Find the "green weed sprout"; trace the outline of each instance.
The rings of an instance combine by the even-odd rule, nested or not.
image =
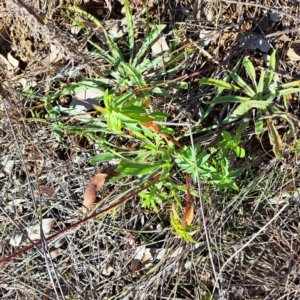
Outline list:
[[[276,51],[271,54],[267,72],[261,70],[260,76],[257,76],[254,66],[249,57],[245,57],[242,61],[242,63],[250,80],[251,84],[246,83],[237,73],[237,68],[240,64],[240,60],[224,81],[210,78],[205,78],[200,80],[201,84],[213,85],[219,88],[215,97],[209,102],[210,106],[202,119],[206,117],[214,105],[224,103],[234,103],[238,106],[220,124],[225,125],[235,121],[241,118],[253,109],[256,109],[255,130],[256,134],[261,134],[266,126],[273,146],[274,152],[277,156],[281,156],[282,142],[279,134],[273,122],[274,118],[282,118],[288,121],[290,128],[289,136],[293,136],[295,131],[295,127],[291,116],[287,113],[288,107],[287,95],[300,92],[300,80],[276,85],[274,78],[276,67]],[[282,96],[284,100],[285,112],[276,105],[275,100]],[[229,90],[233,92],[233,95],[221,96],[224,90]]]

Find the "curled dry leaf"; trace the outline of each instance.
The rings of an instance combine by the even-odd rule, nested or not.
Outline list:
[[[141,266],[142,258],[143,258],[146,247],[145,246],[142,246],[138,247],[134,257],[131,262],[131,266],[132,276],[134,278],[136,278],[138,275],[137,271],[138,272]]]
[[[193,221],[194,213],[194,208],[192,207],[190,207],[185,217],[184,223],[187,225],[191,225],[192,221]]]
[[[166,249],[162,248],[148,248],[147,249],[145,245],[137,248],[137,250],[131,262],[131,269],[133,278],[138,276],[138,272],[141,268],[146,269],[150,268],[153,264],[155,260],[159,260],[163,259],[167,251]]]
[[[161,36],[151,47],[152,52],[152,56],[154,57],[164,55],[162,54],[169,50],[169,47],[164,36]]]
[[[84,195],[83,207],[82,210],[84,210],[91,207],[95,201],[97,193],[97,192],[103,185],[108,175],[103,173],[100,173],[93,177],[92,179],[86,188]]]
[[[151,131],[157,133],[159,132],[159,127],[155,124],[151,122],[140,122],[140,124],[144,126],[150,130]]]
[[[19,66],[19,61],[12,56],[10,52],[9,54],[8,52],[7,59],[9,62],[12,67],[13,65],[14,70],[17,70]]]
[[[23,237],[23,233],[19,231],[14,233],[13,234],[11,238],[9,243],[11,243],[9,244],[15,247],[19,246],[19,245],[21,242]]]
[[[300,41],[293,41],[290,45],[289,49],[288,47],[287,56],[288,56],[290,60],[295,61],[299,61],[300,59]]]
[[[53,196],[55,192],[54,191],[54,190],[50,188],[45,186],[41,186],[40,188],[41,192],[46,194],[50,196]]]
[[[102,272],[103,275],[109,276],[115,271],[110,262],[108,262]]]
[[[32,240],[38,240],[42,237],[41,236],[40,224],[38,224],[31,226],[26,228],[26,229],[28,233],[28,237]],[[56,224],[55,220],[51,218],[47,218],[42,220],[42,228],[43,232],[47,237],[47,235]]]
[[[27,232],[28,237],[32,240],[37,240],[41,239],[41,231],[40,224],[36,224],[25,228]],[[51,231],[52,227],[55,227],[56,223],[54,219],[50,218],[46,218],[42,220],[42,228],[43,232],[47,238],[47,234]],[[23,233],[19,231],[14,233],[10,240],[10,244],[15,247],[19,245],[22,241],[23,237]]]
[[[64,252],[64,250],[60,248],[53,250],[49,253],[51,254],[46,254],[46,255],[49,259],[50,257],[53,258],[57,257],[59,255]]]

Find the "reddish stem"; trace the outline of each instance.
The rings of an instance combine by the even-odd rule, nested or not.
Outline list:
[[[137,194],[153,185],[159,180],[159,175],[157,178],[153,180],[150,184],[147,185],[135,192],[125,197],[121,200],[98,212],[93,214],[92,215],[81,220],[65,228],[46,238],[46,242],[58,236],[62,233],[67,231],[83,223],[100,215],[105,212],[110,210],[115,207],[125,202],[131,198],[137,195]],[[2,263],[8,261],[13,258],[19,255],[28,251],[34,247],[40,245],[43,241],[39,241],[34,243],[29,246],[23,248],[4,258],[0,259],[0,263]]]

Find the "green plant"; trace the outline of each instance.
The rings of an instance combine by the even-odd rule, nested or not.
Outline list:
[[[229,150],[231,149],[235,151],[236,156],[241,158],[245,157],[245,150],[239,146],[242,141],[241,140],[241,135],[243,131],[247,126],[249,122],[246,122],[239,125],[236,131],[236,135],[233,139],[229,132],[225,131],[224,130],[221,134],[223,140],[218,142],[217,145],[221,150],[222,156],[225,157],[227,156]]]
[[[290,128],[289,136],[293,136],[295,128],[292,118],[287,112],[288,108],[288,95],[295,93],[300,92],[300,80],[296,81],[280,84],[275,80],[276,62],[276,51],[271,54],[267,73],[262,69],[260,75],[257,81],[256,72],[254,66],[249,57],[245,57],[242,61],[244,67],[247,75],[251,83],[249,84],[240,77],[237,73],[237,69],[241,61],[234,67],[225,80],[220,80],[209,78],[200,79],[200,83],[215,86],[219,88],[216,95],[209,104],[208,110],[202,119],[208,115],[214,105],[222,103],[235,103],[239,105],[221,122],[222,126],[237,120],[245,115],[252,110],[256,108],[255,130],[256,134],[261,134],[266,126],[273,146],[274,152],[277,156],[281,156],[282,142],[274,122],[274,118],[282,118],[288,121]],[[282,95],[283,98],[285,111],[275,104]],[[224,90],[229,90],[233,92],[233,95],[220,96]],[[236,95],[238,93],[241,95]]]
[[[93,22],[102,29],[109,47],[110,54],[90,39],[88,41],[91,45],[97,49],[97,52],[93,51],[86,52],[89,54],[100,57],[107,61],[112,66],[114,70],[106,69],[104,73],[114,78],[118,84],[112,91],[116,91],[120,86],[123,89],[132,89],[137,87],[142,89],[141,91],[143,98],[147,98],[151,95],[147,89],[142,90],[148,86],[143,74],[154,67],[159,67],[158,76],[166,72],[171,72],[177,69],[180,64],[184,63],[183,51],[174,56],[170,59],[167,54],[151,59],[145,59],[144,57],[148,50],[158,39],[166,25],[156,25],[146,36],[142,44],[137,52],[135,52],[134,23],[128,0],[124,0],[124,4],[126,9],[126,20],[128,32],[128,40],[127,45],[129,49],[129,57],[122,54],[128,50],[119,48],[117,44],[109,35],[100,21],[91,15],[77,7],[67,7],[68,10],[77,13],[82,17],[87,18]],[[173,98],[166,90],[159,87],[154,87],[151,92],[170,98]],[[183,88],[187,88],[187,85],[184,81],[179,83],[172,83],[171,85]],[[161,81],[151,81],[150,84],[154,85],[157,83],[161,83]],[[191,47],[188,51],[190,53],[195,50],[195,47]],[[167,71],[165,71],[169,66],[173,66]],[[149,23],[147,23],[147,28],[149,27]],[[78,25],[78,20],[75,24]]]
[[[189,146],[185,146],[177,152],[175,160],[181,170],[182,171],[191,174],[193,181],[196,182],[196,165],[197,167],[199,176],[201,180],[206,180],[210,184],[216,187],[218,191],[226,189],[231,189],[238,190],[235,180],[240,174],[243,171],[240,169],[233,171],[229,169],[229,162],[225,156],[225,152],[213,153],[213,155],[204,150],[201,151],[199,145],[196,144],[195,151]],[[196,158],[196,164],[195,161],[195,156]],[[240,147],[236,145],[235,147]]]
[[[183,217],[180,217],[174,204],[172,206],[172,211],[170,215],[170,221],[173,228],[178,235],[182,237],[185,241],[190,242],[196,242],[192,237],[201,226],[199,225],[191,225],[191,224],[193,220],[194,211],[193,207],[190,207],[184,215]],[[184,212],[184,210],[180,205],[180,210]]]
[[[134,28],[132,17],[127,0],[124,0],[128,30],[128,39],[127,44],[119,47],[110,37],[99,20],[76,7],[68,7],[69,11],[76,12],[82,17],[88,18],[103,30],[110,50],[106,51],[90,40],[88,42],[98,50],[89,54],[98,56],[106,60],[111,65],[104,72],[108,78],[84,79],[46,97],[35,95],[36,99],[47,103],[47,110],[52,113],[46,121],[56,130],[70,132],[91,138],[107,151],[91,158],[91,164],[101,163],[116,158],[120,159],[117,171],[121,174],[111,180],[118,180],[123,176],[137,176],[137,187],[153,182],[155,183],[139,193],[142,205],[158,211],[162,203],[169,202],[174,206],[169,220],[176,233],[187,241],[194,241],[192,235],[200,226],[192,225],[194,208],[190,203],[191,196],[200,197],[197,191],[189,187],[190,175],[195,184],[197,180],[197,173],[201,179],[214,186],[216,190],[228,190],[237,189],[235,182],[236,177],[240,174],[240,170],[234,171],[230,170],[226,152],[210,153],[200,147],[182,146],[174,137],[174,130],[164,125],[159,125],[158,121],[163,121],[168,115],[159,111],[155,112],[151,107],[150,98],[153,92],[166,97],[171,97],[167,90],[162,88],[146,89],[147,85],[158,83],[159,81],[146,82],[145,72],[155,67],[159,67],[159,72],[168,72],[176,69],[180,63],[186,60],[188,55],[194,48],[188,49],[170,57],[166,54],[149,60],[144,57],[148,49],[158,38],[165,26],[157,25],[148,34],[138,51],[135,51]],[[54,105],[57,98],[64,95],[72,95],[83,91],[92,91],[98,95],[99,104],[93,106],[94,110],[93,115],[71,108],[66,108],[59,105]],[[129,152],[107,140],[113,135],[121,136],[129,142],[134,141],[136,149]],[[58,119],[61,115],[66,115],[78,121],[76,125],[70,125],[53,118]],[[165,85],[165,89],[173,85],[184,89],[188,84],[179,82]],[[226,149],[238,149],[240,140],[236,138],[234,144],[228,144]],[[182,207],[180,199],[186,195],[186,206]],[[137,95],[136,88],[141,89],[141,93]],[[71,18],[78,26],[80,22]],[[180,185],[178,181],[186,181]],[[174,174],[178,175],[174,181]]]

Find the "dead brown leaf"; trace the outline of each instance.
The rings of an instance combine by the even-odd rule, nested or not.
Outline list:
[[[62,253],[63,251],[64,253],[64,250],[59,248],[54,250],[53,249],[50,253],[50,254],[51,255],[47,254],[47,257],[55,258],[56,257]]]
[[[300,59],[300,41],[295,41],[291,43],[289,48],[287,52],[287,56],[288,56],[290,60],[295,61],[299,61]]]
[[[83,207],[82,209],[86,208],[90,208],[95,201],[97,193],[97,192],[103,185],[108,175],[103,173],[100,173],[93,177],[92,179],[86,188],[84,195]]]
[[[142,260],[146,247],[145,246],[141,246],[139,247],[138,247],[134,257],[133,258],[131,262],[131,265],[132,277],[135,278],[138,276],[138,272],[141,268],[141,264]]]
[[[194,208],[192,207],[190,207],[185,217],[185,221],[184,219],[186,225],[191,225],[192,221],[193,221],[194,213]]]
[[[40,188],[41,192],[42,192],[50,196],[53,196],[55,192],[54,191],[54,190],[50,188],[45,186],[41,186]]]
[[[155,124],[151,122],[140,122],[140,124],[144,126],[150,130],[151,131],[157,133],[159,132],[159,127]]]
[[[41,64],[44,66],[49,66],[50,64],[59,62],[62,58],[62,53],[60,49],[53,44],[51,44],[50,47],[51,52],[50,53],[48,56],[41,60]]]

